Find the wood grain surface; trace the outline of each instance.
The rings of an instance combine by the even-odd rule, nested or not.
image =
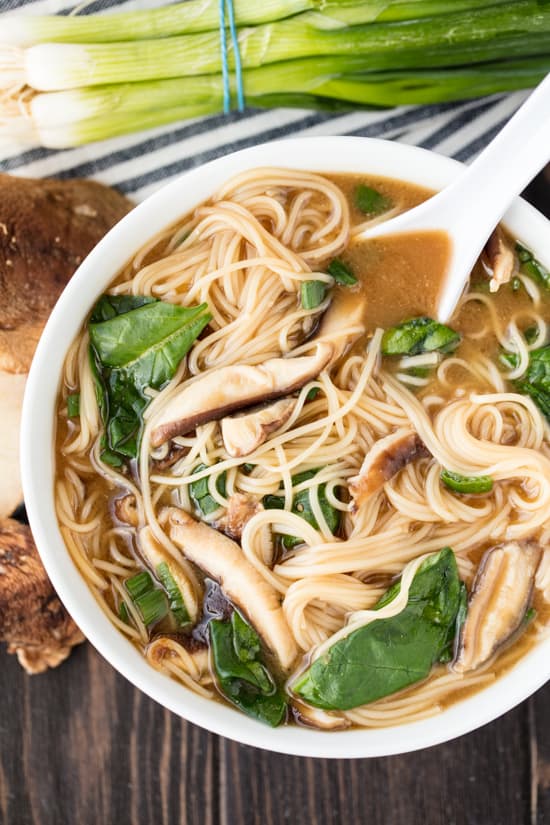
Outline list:
[[[0,651],[0,825],[349,825],[550,825],[550,684],[514,710],[480,730],[449,743],[409,755],[369,760],[319,760],[277,755],[233,743],[188,724],[144,696],[120,676],[88,645],[81,645],[60,669],[29,678],[5,651]],[[527,192],[543,211],[550,212],[550,178],[540,177]]]

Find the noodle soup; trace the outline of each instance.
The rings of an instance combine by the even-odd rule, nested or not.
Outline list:
[[[529,252],[498,230],[472,273],[470,287],[448,327],[433,321],[449,241],[439,233],[395,236],[365,243],[356,237],[368,223],[386,219],[424,200],[431,193],[419,187],[387,179],[263,169],[245,172],[227,182],[214,197],[143,247],[96,304],[67,357],[59,399],[56,450],[56,496],[59,527],[75,562],[108,616],[154,666],[203,696],[229,703],[270,726],[293,722],[330,730],[394,725],[426,717],[497,678],[546,632],[550,594],[550,551],[546,550],[550,479],[547,321],[549,275]]]

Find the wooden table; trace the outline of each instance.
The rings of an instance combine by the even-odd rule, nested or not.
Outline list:
[[[13,657],[0,652],[0,825],[283,825],[550,825],[550,684],[516,709],[478,731],[447,744],[405,756],[356,761],[309,759],[276,755],[232,743],[180,720],[132,687],[88,645],[82,645],[61,668],[41,676],[26,677]],[[532,200],[550,213],[550,178],[541,178],[528,190]]]

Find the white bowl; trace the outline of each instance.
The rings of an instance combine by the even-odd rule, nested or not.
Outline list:
[[[175,221],[213,193],[231,175],[257,166],[279,166],[309,170],[371,174],[393,177],[436,189],[444,187],[460,172],[461,164],[435,153],[389,141],[351,137],[315,137],[274,142],[247,149],[216,160],[183,175],[142,203],[106,235],[80,266],[57,303],[42,336],[29,375],[23,410],[21,446],[24,495],[33,535],[47,571],[63,603],[92,644],[126,678],[145,693],[180,716],[211,731],[249,745],[289,754],[325,757],[373,757],[407,752],[442,742],[468,732],[492,720],[521,702],[550,678],[550,638],[542,642],[495,683],[429,719],[390,728],[329,733],[293,726],[271,729],[228,706],[199,697],[175,681],[153,669],[124,636],[107,619],[71,559],[58,529],[53,496],[55,404],[64,358],[93,303],[136,250],[161,229]],[[544,259],[550,260],[550,222],[520,198],[504,217],[511,232]]]

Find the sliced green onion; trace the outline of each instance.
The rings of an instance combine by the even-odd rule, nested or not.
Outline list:
[[[328,272],[339,285],[350,286],[357,284],[357,279],[349,267],[344,262],[337,258],[332,260],[327,269]]]
[[[79,417],[80,413],[80,393],[75,393],[67,396],[67,413],[69,418]]]
[[[168,603],[165,595],[163,591],[159,589],[155,589],[141,595],[133,600],[135,605],[139,612],[144,624],[148,627],[158,622],[166,616],[168,612]]]
[[[307,310],[316,308],[322,303],[326,295],[326,289],[327,285],[325,282],[317,280],[310,280],[308,281],[303,281],[301,285],[301,304],[303,308]]]
[[[219,509],[221,506],[215,498],[210,494],[209,487],[209,477],[205,477],[192,482],[189,486],[190,497],[203,517],[209,515]],[[222,472],[219,476],[216,482],[216,489],[222,496],[226,497],[226,473]],[[204,464],[200,464],[194,469],[194,475],[209,468]]]
[[[189,623],[190,617],[185,605],[183,597],[179,588],[166,562],[163,562],[157,566],[156,571],[158,577],[161,583],[168,594],[170,604],[169,605],[172,612],[177,623],[180,627]]]
[[[514,276],[511,280],[511,285],[513,293],[514,292],[518,292],[521,287],[522,284],[520,278],[516,276]]]
[[[150,574],[146,571],[142,571],[125,581],[125,586],[129,594],[133,601],[137,598],[153,590],[154,588],[154,583]]]
[[[491,491],[493,487],[493,479],[488,476],[467,477],[447,470],[443,470],[440,477],[443,482],[447,487],[455,492],[465,494],[487,493]]]
[[[388,210],[393,206],[392,201],[377,190],[364,184],[360,184],[355,188],[354,198],[355,204],[360,211],[370,215],[378,215]]]

